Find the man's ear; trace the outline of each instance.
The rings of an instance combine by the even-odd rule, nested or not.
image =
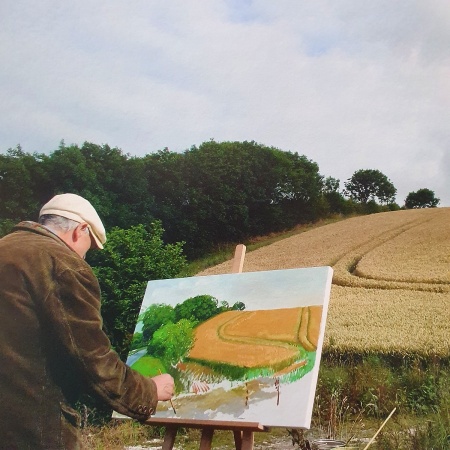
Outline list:
[[[83,224],[79,224],[76,228],[72,230],[72,236],[73,242],[77,242],[86,232],[86,230],[88,227],[89,226],[85,223],[81,223]]]
[[[78,226],[72,230],[71,233],[71,238],[73,242],[77,242],[78,241],[80,237],[80,233],[79,226]]]

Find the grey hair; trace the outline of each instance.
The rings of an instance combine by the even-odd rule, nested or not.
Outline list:
[[[75,229],[79,224],[79,222],[60,216],[51,214],[44,214],[39,217],[38,222],[39,224],[43,225],[51,230],[55,232],[67,232]]]

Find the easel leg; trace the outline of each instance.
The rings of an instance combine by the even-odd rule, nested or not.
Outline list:
[[[242,445],[241,450],[253,450],[254,440],[254,433],[255,432],[251,431],[244,430],[242,434]]]
[[[162,447],[162,450],[172,450],[174,445],[177,432],[177,427],[167,427],[166,430],[164,440]]]
[[[236,450],[253,450],[254,440],[254,432],[252,431],[242,430],[244,431],[239,431],[235,430],[234,433],[234,437]]]
[[[235,430],[233,431],[234,435],[235,446],[236,450],[241,450],[242,448],[242,431]]]
[[[211,448],[214,429],[210,428],[204,428],[202,431],[200,445],[199,449],[202,450],[210,450]]]

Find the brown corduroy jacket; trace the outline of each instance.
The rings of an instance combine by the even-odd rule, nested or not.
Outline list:
[[[117,412],[143,421],[154,412],[157,402],[156,385],[151,379],[142,376],[125,365],[111,348],[109,340],[102,330],[102,321],[100,313],[100,291],[98,282],[89,265],[60,239],[44,227],[32,222],[21,222],[11,233],[0,240],[0,449],[80,449],[79,432],[79,416],[71,405],[81,391],[93,392]]]

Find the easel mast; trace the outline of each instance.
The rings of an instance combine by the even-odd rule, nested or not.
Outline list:
[[[145,423],[151,425],[157,425],[166,427],[164,442],[163,441],[162,450],[172,450],[174,445],[177,432],[179,427],[190,428],[196,428],[202,430],[199,450],[210,450],[211,448],[214,430],[228,430],[233,431],[236,450],[252,450],[254,445],[254,431],[268,431],[268,429],[258,423],[253,423],[249,422],[241,423],[221,421],[213,421],[215,422],[183,419],[164,419],[150,418]],[[236,246],[231,273],[242,273],[246,249],[245,245],[241,244]]]
[[[246,250],[246,246],[242,244],[240,244],[236,246],[231,273],[242,273]]]

